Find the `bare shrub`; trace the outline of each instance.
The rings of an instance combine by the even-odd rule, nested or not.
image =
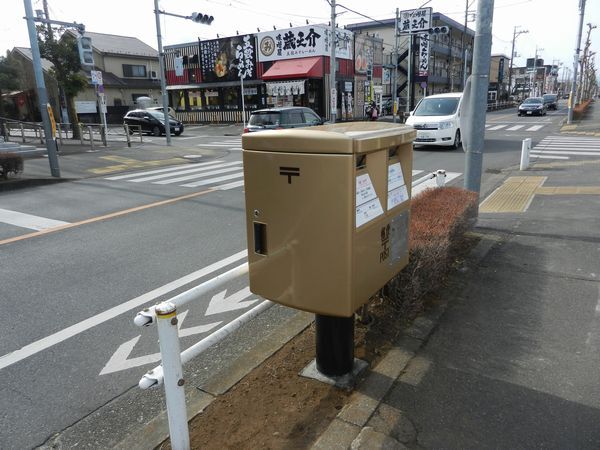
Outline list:
[[[423,309],[423,300],[424,295],[440,287],[449,269],[453,254],[461,244],[463,235],[471,226],[478,198],[476,193],[453,187],[426,190],[412,200],[409,239],[410,256],[408,265],[390,282],[387,291],[394,307],[406,318],[413,317]]]

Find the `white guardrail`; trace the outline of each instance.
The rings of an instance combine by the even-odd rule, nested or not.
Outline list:
[[[183,365],[188,362],[238,329],[244,324],[275,304],[269,300],[264,301],[218,330],[182,352],[180,351],[177,310],[190,302],[195,301],[214,290],[239,277],[248,273],[248,263],[244,263],[216,277],[175,296],[159,304],[147,308],[137,313],[133,321],[139,327],[157,324],[161,359],[161,364],[144,374],[138,384],[141,389],[148,389],[164,385],[171,443],[173,450],[186,450],[190,448],[189,433],[184,388]],[[415,181],[413,187],[435,178],[438,187],[445,187],[446,170],[437,170]]]

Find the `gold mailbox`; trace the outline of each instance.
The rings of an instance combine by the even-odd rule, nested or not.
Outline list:
[[[353,122],[298,129],[259,132],[242,135],[245,189],[250,291],[280,304],[322,315],[349,317],[408,263],[408,237],[412,168],[412,143],[416,135],[412,127],[378,122]]]

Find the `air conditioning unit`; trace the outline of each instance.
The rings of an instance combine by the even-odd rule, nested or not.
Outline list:
[[[155,80],[157,80],[158,79],[156,71],[151,71],[149,72],[150,74],[150,79]]]

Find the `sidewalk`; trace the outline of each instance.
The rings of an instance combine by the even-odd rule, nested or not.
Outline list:
[[[529,171],[506,170],[504,184],[482,205],[478,221],[473,233],[482,239],[461,269],[451,277],[444,303],[418,318],[386,356],[368,375],[330,425],[314,444],[313,449],[490,448],[600,448],[600,382],[600,191],[598,156],[568,162],[539,160]],[[576,126],[600,134],[599,112],[593,108]],[[507,193],[502,210],[513,208],[513,212],[499,212],[498,192]],[[521,187],[532,181],[537,186],[526,193]]]
[[[567,125],[565,118],[565,123],[561,129],[561,133],[579,135],[600,137],[600,105],[597,101],[593,101],[589,106],[586,112],[582,118],[575,120],[573,120],[571,124]]]
[[[60,178],[51,177],[48,157],[26,158],[24,162],[24,171],[16,176],[10,176],[8,180],[0,180],[0,191],[24,188],[26,187],[87,178],[132,170],[193,162],[205,158],[222,156],[225,152],[221,150],[202,149],[179,137],[172,137],[172,146],[167,146],[164,137],[143,136],[143,143],[139,142],[139,136],[133,136],[130,148],[125,141],[108,141],[108,147],[104,147],[101,142],[95,141],[93,151],[88,141],[82,146],[80,141],[64,140],[60,150],[58,161],[60,173]],[[220,125],[210,127],[215,137],[241,135],[242,131],[242,125]],[[45,147],[38,143],[26,143],[38,147]],[[11,142],[21,142],[14,138]]]

